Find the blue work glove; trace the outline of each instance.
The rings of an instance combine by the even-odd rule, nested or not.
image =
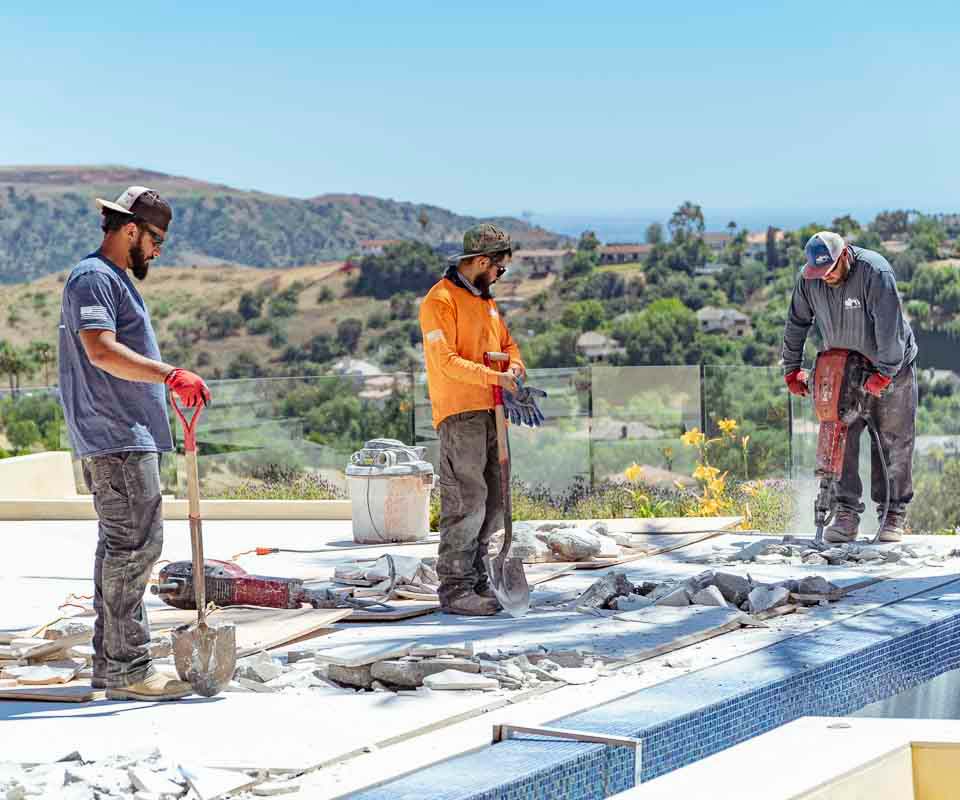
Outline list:
[[[516,394],[503,390],[504,409],[511,423],[535,428],[541,426],[545,419],[537,404],[538,398],[547,398],[547,393],[542,390],[524,385],[523,380],[518,377],[517,382],[519,388]]]

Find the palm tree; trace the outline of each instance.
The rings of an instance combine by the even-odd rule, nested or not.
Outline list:
[[[35,363],[29,358],[25,352],[6,342],[0,342],[0,373],[7,374],[10,385],[11,393],[15,399],[19,392],[21,375],[31,375],[35,369]]]
[[[56,362],[56,356],[54,347],[51,343],[37,340],[30,343],[28,350],[28,354],[43,370],[45,386],[50,386],[49,373],[49,367]]]

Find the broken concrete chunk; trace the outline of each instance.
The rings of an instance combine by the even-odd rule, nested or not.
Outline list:
[[[879,561],[885,560],[883,553],[874,549],[863,548],[855,554],[851,554],[854,559],[864,563]]]
[[[779,545],[776,540],[768,539],[764,539],[748,544],[732,556],[733,560],[751,562],[758,556],[773,553],[782,554],[782,545]]]
[[[621,596],[614,598],[611,604],[613,608],[619,611],[631,611],[649,607],[653,605],[653,601],[639,594],[629,594],[631,595]]]
[[[279,662],[265,652],[260,652],[246,658],[241,659],[237,664],[235,675],[250,680],[265,683],[279,676],[283,670]]]
[[[92,619],[89,622],[77,619],[63,619],[51,624],[44,629],[43,638],[47,640],[56,640],[70,636],[75,636],[88,633],[92,638],[93,632],[93,624]]]
[[[690,605],[690,598],[687,590],[684,586],[680,586],[655,601],[655,605],[660,606],[681,607]]]
[[[724,599],[728,602],[738,606],[746,600],[752,587],[751,582],[746,578],[738,574],[725,572],[716,572],[714,575],[713,584],[720,592]]]
[[[567,528],[553,531],[547,536],[547,544],[551,551],[562,560],[569,561],[584,561],[589,560],[598,555],[601,549],[601,545],[596,534],[581,528]]]
[[[82,782],[87,784],[100,793],[124,796],[122,795],[130,792],[132,788],[131,780],[126,769],[104,766],[96,763],[83,765],[67,765],[65,772],[66,782]]]
[[[426,659],[413,662],[398,660],[388,660],[375,663],[370,668],[370,674],[373,679],[397,686],[413,688],[423,685],[426,677],[447,670],[455,670],[467,673],[478,674],[480,670],[479,662],[451,657],[447,659]]]
[[[499,688],[499,681],[493,678],[478,674],[474,675],[454,670],[447,670],[424,678],[424,686],[433,690],[491,690]]]
[[[829,564],[829,562],[825,557],[818,553],[815,552],[809,555],[808,555],[803,558],[803,563],[807,565],[816,566],[824,566]]]
[[[840,590],[839,587],[824,578],[820,576],[811,576],[801,579],[798,583],[796,593],[803,594],[820,594],[827,595]]]
[[[77,674],[77,667],[52,667],[44,665],[21,668],[8,668],[4,669],[4,674],[13,673],[10,677],[16,677],[20,684],[30,686],[61,684],[71,681]]]
[[[789,600],[789,590],[781,586],[770,587],[762,586],[758,586],[751,591],[748,597],[748,606],[750,613],[758,613],[770,610],[774,608],[788,604]]]
[[[136,790],[159,796],[169,795],[177,798],[184,792],[181,786],[168,780],[149,769],[138,767],[131,767],[128,771],[129,778]]]
[[[716,586],[711,585],[697,592],[691,599],[693,604],[720,607],[727,607],[727,603],[720,590]]]
[[[613,571],[591,585],[577,600],[577,605],[581,607],[598,608],[609,608],[613,599],[619,596],[627,596],[634,593],[635,587],[627,578],[625,571]]]
[[[619,558],[622,553],[619,545],[616,540],[609,536],[596,534],[596,538],[600,544],[600,549],[596,556],[598,558]]]
[[[179,768],[190,787],[198,796],[200,800],[212,800],[226,794],[246,789],[256,783],[258,779],[252,778],[243,773],[205,767],[192,764],[181,764]]]
[[[512,542],[510,556],[521,558],[525,563],[542,563],[552,560],[551,550],[537,533],[533,526],[528,523],[519,523],[514,526],[512,533]]]
[[[371,672],[371,665],[353,666],[343,666],[334,664],[330,664],[327,671],[327,677],[336,683],[359,688],[370,689],[373,680]]]

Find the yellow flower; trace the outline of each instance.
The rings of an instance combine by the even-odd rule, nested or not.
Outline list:
[[[681,441],[688,446],[700,446],[705,440],[705,435],[696,427],[691,429],[681,436]]]
[[[700,511],[703,516],[715,516],[719,514],[720,510],[720,505],[718,501],[713,499],[701,501],[700,507]]]
[[[738,425],[736,420],[728,418],[724,418],[719,420],[717,424],[723,434],[729,436],[734,436]]]
[[[707,485],[708,491],[714,495],[722,495],[725,490],[725,477],[721,477],[709,481]]]
[[[752,483],[746,483],[741,486],[743,492],[749,496],[756,496],[758,489],[758,487]]]
[[[698,463],[692,475],[697,480],[709,481],[717,477],[719,470],[715,467]]]
[[[629,482],[638,482],[643,476],[643,468],[634,463],[624,471],[624,475]]]

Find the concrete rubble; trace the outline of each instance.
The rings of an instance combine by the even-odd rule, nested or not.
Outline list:
[[[629,581],[623,572],[613,571],[597,581],[573,601],[578,611],[603,616],[605,610],[622,611],[637,610],[651,606],[682,607],[697,605],[720,607],[732,606],[752,614],[770,610],[794,601],[803,605],[816,605],[821,600],[837,599],[839,588],[821,576],[807,576],[799,580],[789,579],[775,583],[762,583],[733,573],[707,570],[694,576],[658,583],[644,582],[638,585]]]
[[[958,557],[953,551],[945,552],[928,545],[905,542],[887,545],[869,545],[865,541],[839,545],[828,545],[819,549],[812,546],[812,542],[796,540],[789,536],[782,539],[761,539],[743,546],[732,554],[728,549],[721,550],[705,559],[709,563],[754,563],[768,565],[779,564],[817,566],[883,566],[894,564],[910,567],[943,563],[948,559]]]
[[[622,555],[620,543],[611,535],[605,523],[596,521],[588,526],[576,521],[544,522],[524,522],[515,522],[512,533],[513,539],[511,554],[522,559],[526,563],[589,561],[595,559],[615,559]],[[491,552],[499,552],[502,544],[502,532],[498,532],[491,543]]]

